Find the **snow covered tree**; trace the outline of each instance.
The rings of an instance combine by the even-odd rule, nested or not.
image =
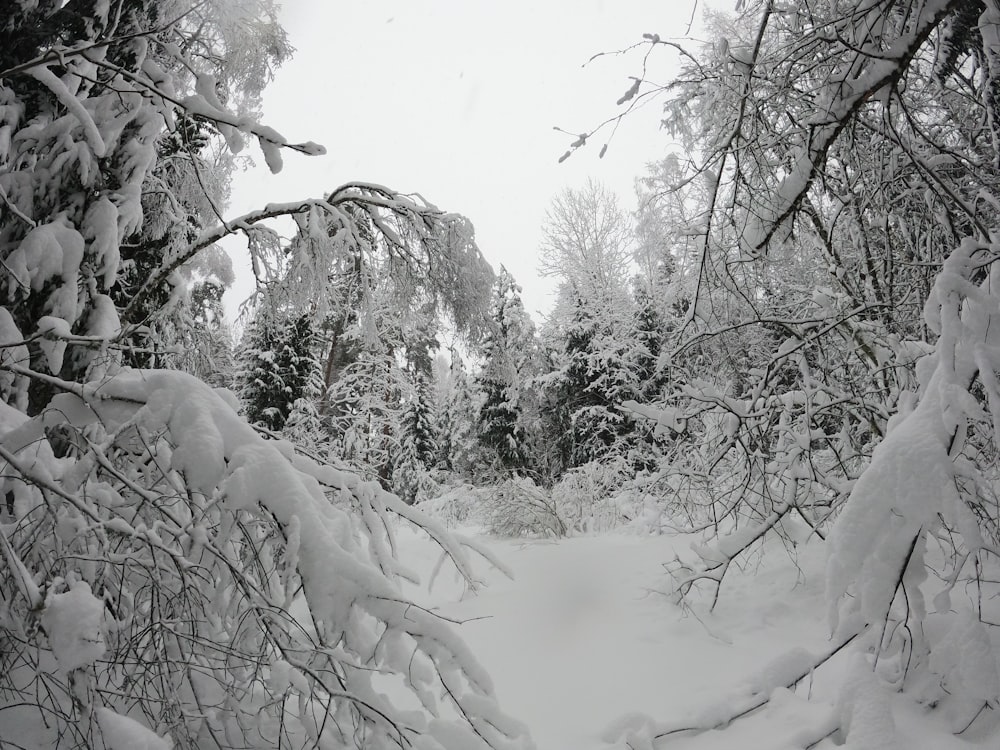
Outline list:
[[[543,224],[543,240],[540,249],[539,272],[573,285],[584,298],[603,301],[626,286],[634,248],[634,239],[630,220],[609,188],[596,181],[589,180],[579,189],[568,188],[553,198]]]
[[[335,212],[316,204],[297,215],[297,232],[286,249],[272,247],[260,267],[274,305],[310,316],[324,336],[323,383],[319,414],[330,439],[331,454],[391,487],[395,458],[400,453],[404,416],[417,371],[429,380],[437,329],[449,323],[471,344],[480,336],[493,273],[473,241],[471,225],[462,217],[442,213],[429,205],[395,195],[381,186],[358,183],[343,187],[343,197],[330,196]]]
[[[632,96],[664,95],[667,125],[691,158],[670,155],[643,180],[641,224],[662,234],[673,259],[678,319],[671,329],[666,377],[675,385],[660,404],[660,414],[690,449],[669,466],[675,481],[671,495],[712,518],[734,518],[738,525],[787,512],[818,526],[841,506],[881,439],[900,398],[915,387],[914,364],[929,350],[921,312],[938,265],[966,234],[985,238],[1000,217],[989,199],[999,184],[990,119],[992,3],[745,3],[735,16],[709,15],[713,44],[682,59],[683,74],[665,89],[640,81]],[[705,568],[720,578],[728,566],[709,556]],[[670,45],[652,34],[645,41],[653,47]]]
[[[349,235],[358,231],[357,215],[366,214],[388,245],[413,235],[427,265],[446,272],[457,256],[479,257],[461,220],[381,187],[348,185],[325,197],[275,205],[201,229],[191,238],[183,209],[175,212],[183,230],[162,244],[145,242],[141,260],[130,238],[159,236],[147,224],[165,219],[142,199],[171,186],[157,172],[166,156],[161,139],[195,119],[236,152],[254,138],[272,170],[281,169],[282,152],[322,153],[315,143],[291,143],[239,105],[255,98],[282,39],[270,3],[247,0],[72,2],[14,1],[0,20],[0,280],[7,293],[0,311],[0,486],[0,677],[2,742],[25,746],[146,747],[358,747],[436,750],[531,747],[522,728],[498,712],[488,676],[442,619],[408,602],[399,587],[389,513],[425,526],[474,587],[465,547],[391,494],[260,433],[238,414],[232,395],[181,371],[124,367],[122,351],[151,329],[154,317],[168,310],[184,266],[228,233],[249,233],[253,260],[261,268],[281,252],[261,223],[280,215],[322,215]],[[403,701],[384,692],[386,674],[408,695]]]
[[[387,484],[391,481],[392,461],[399,449],[400,428],[403,418],[403,399],[410,387],[405,373],[387,346],[370,345],[362,349],[355,360],[349,363],[327,389],[321,416],[330,436],[333,455],[370,477],[379,479]]]
[[[261,310],[250,326],[241,343],[242,350],[240,357],[242,364],[238,377],[240,394],[249,421],[273,431],[281,431],[300,400],[318,401],[320,394],[320,364],[313,355],[318,343],[310,319],[302,314],[291,320],[275,320],[273,311]]]
[[[158,366],[179,369],[194,375],[216,387],[235,387],[237,367],[231,330],[225,318],[222,299],[224,294],[235,279],[231,259],[221,248],[213,245],[180,270],[188,291],[182,299],[174,303],[170,311],[157,316],[155,335],[149,338],[156,342],[139,362],[136,351],[128,352],[133,365]]]
[[[638,384],[629,353],[634,350],[636,342],[626,308],[624,320],[615,320],[622,311],[602,310],[579,294],[570,293],[563,305],[571,308],[568,319],[559,329],[561,350],[556,357],[557,370],[545,380],[553,393],[553,407],[566,413],[570,428],[564,439],[569,441],[569,468],[606,456],[611,451],[627,452],[623,439],[633,431],[633,419],[620,408],[625,402],[634,400],[638,394]]]
[[[421,371],[414,374],[409,402],[404,408],[400,431],[399,450],[393,461],[392,487],[395,493],[411,505],[420,498],[431,484],[430,473],[436,462],[438,453],[436,436],[437,430],[433,420],[433,400],[430,386],[425,373]]]
[[[525,409],[527,390],[527,381],[531,374],[536,346],[534,325],[524,308],[520,295],[520,288],[506,269],[502,268],[495,283],[489,317],[490,322],[482,346],[483,365],[476,378],[476,385],[483,397],[478,414],[478,441],[491,457],[490,461],[506,472],[524,471],[528,466],[528,439]]]
[[[471,383],[460,354],[453,348],[450,353],[447,376],[439,386],[439,464],[446,471],[467,479],[477,461],[477,412]]]
[[[638,399],[645,401],[658,399],[667,382],[663,369],[660,364],[660,358],[666,348],[667,324],[661,316],[659,304],[645,280],[638,277],[634,282],[635,326],[635,376],[639,386]]]
[[[409,386],[407,401],[403,408],[403,418],[399,430],[399,449],[392,462],[392,489],[405,501],[412,504],[422,497],[431,485],[430,472],[436,464],[438,455],[435,404],[431,386],[433,374],[433,354],[438,348],[436,322],[429,308],[424,308],[408,328],[406,335],[406,373]]]
[[[605,456],[610,452],[628,453],[625,438],[634,432],[633,418],[620,407],[636,398],[641,387],[638,379],[650,365],[650,352],[637,336],[638,317],[628,286],[634,241],[631,223],[610,190],[591,181],[583,189],[565,191],[554,199],[544,229],[545,238],[542,247],[543,271],[560,279],[559,299],[549,321],[546,335],[554,352],[553,371],[544,377],[549,426],[557,431],[551,438],[562,442],[567,469]]]
[[[982,595],[992,588],[998,559],[996,517],[997,402],[995,360],[998,208],[997,49],[1000,7],[996,2],[875,2],[766,2],[741,4],[737,16],[711,18],[714,44],[686,57],[681,76],[665,90],[668,124],[691,158],[666,171],[659,190],[672,217],[692,208],[676,236],[690,303],[670,345],[675,393],[646,415],[681,434],[689,447],[672,466],[671,489],[695,522],[711,525],[715,538],[694,548],[700,560],[674,565],[678,592],[686,597],[706,583],[713,606],[725,576],[749,548],[773,534],[791,541],[785,523],[804,524],[809,537],[830,539],[827,587],[835,648],[790,668],[782,684],[791,686],[853,642],[857,666],[842,692],[847,697],[821,731],[848,746],[901,745],[887,701],[872,710],[866,698],[895,691],[946,716],[956,734],[994,736],[1000,683],[993,633],[997,613]],[[702,726],[660,727],[634,740],[655,742],[671,734],[719,727],[751,710],[743,706]],[[626,99],[658,92],[639,80]],[[690,189],[697,193],[691,201],[672,201]],[[671,44],[649,34],[651,46]]]
[[[527,439],[522,422],[522,416],[518,405],[516,388],[511,384],[493,380],[482,380],[479,385],[483,390],[483,402],[479,410],[479,443],[494,456],[500,468],[511,471],[517,471],[526,467],[527,459],[525,443]]]
[[[304,208],[296,218],[298,229],[289,248],[273,254],[262,266],[285,307],[310,313],[328,331],[329,345],[323,374],[328,388],[365,345],[377,341],[390,341],[402,356],[414,338],[410,333],[430,324],[439,328],[445,320],[472,343],[481,333],[494,273],[474,243],[471,224],[461,216],[441,213],[433,206],[402,198],[378,185],[355,183],[342,187],[343,194],[330,197],[339,210],[332,212],[318,205]]]

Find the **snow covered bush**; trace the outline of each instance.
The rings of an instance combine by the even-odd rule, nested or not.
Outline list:
[[[26,746],[157,748],[339,747],[447,749],[530,747],[523,729],[497,710],[489,678],[448,625],[403,597],[396,581],[413,577],[395,558],[391,516],[403,517],[430,532],[473,587],[477,584],[463,543],[376,485],[310,458],[248,425],[231,394],[178,371],[130,368],[138,343],[157,354],[156,320],[183,295],[183,266],[231,231],[248,233],[255,266],[271,262],[277,249],[261,223],[280,214],[324,216],[343,233],[353,233],[363,215],[396,244],[418,236],[425,250],[477,254],[456,218],[377,186],[347,185],[326,197],[269,207],[204,230],[193,225],[157,164],[191,152],[163,146],[193,122],[234,153],[255,139],[273,172],[281,168],[282,150],[321,154],[315,143],[294,144],[238,108],[268,76],[269,51],[283,48],[270,4],[248,0],[36,3],[16,0],[0,23],[0,285],[7,291],[0,312],[0,716],[0,743]],[[194,234],[153,231],[154,222],[185,224]],[[144,199],[152,193],[165,198],[157,207]]]
[[[435,494],[418,502],[419,510],[450,528],[473,525],[477,523],[475,511],[484,490],[469,484],[460,484],[451,486],[439,485]]]
[[[421,502],[420,509],[447,524],[480,526],[487,534],[505,537],[537,536],[558,537],[580,533],[584,534],[626,529],[643,534],[660,532],[663,508],[645,486],[646,477],[636,477],[627,460],[621,459],[604,462],[590,462],[566,472],[553,488],[542,487],[529,477],[514,476],[481,486],[461,485],[451,488],[443,488],[439,495]]]
[[[551,502],[561,520],[568,528],[578,532],[606,531],[628,524],[635,515],[631,507],[634,501],[632,490],[634,472],[624,457],[610,457],[606,460],[588,462],[567,471],[551,489]]]
[[[515,476],[481,489],[475,515],[487,533],[507,537],[534,536],[549,536],[562,537],[568,533],[569,527],[560,515],[551,492],[527,477]]]

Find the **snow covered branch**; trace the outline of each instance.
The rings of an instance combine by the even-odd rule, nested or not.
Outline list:
[[[831,147],[845,128],[869,99],[895,87],[905,74],[915,56],[944,18],[959,4],[959,0],[929,0],[922,4],[909,29],[885,49],[859,48],[841,63],[841,70],[825,83],[816,97],[818,104],[815,111],[803,124],[806,130],[805,143],[797,147],[789,157],[791,167],[778,184],[774,194],[757,201],[750,199],[749,220],[742,239],[747,252],[753,257],[762,253],[781,226],[797,209],[818,173]],[[876,8],[870,13],[883,13]]]
[[[4,559],[26,574],[12,578],[28,611],[37,609],[39,596],[31,593],[38,584],[49,602],[63,579],[72,580],[75,559],[89,547],[101,562],[100,542],[116,550],[100,563],[102,572],[88,577],[88,589],[114,603],[114,621],[97,618],[105,647],[82,661],[56,652],[65,671],[88,670],[94,690],[116,703],[119,697],[109,684],[139,670],[172,670],[200,685],[196,664],[216,657],[229,665],[215,667],[213,682],[239,702],[226,710],[225,730],[204,724],[187,700],[216,702],[204,688],[156,697],[187,715],[185,731],[221,737],[269,705],[278,708],[296,694],[298,730],[287,715],[280,731],[294,737],[333,737],[340,727],[357,725],[375,747],[415,744],[418,737],[435,738],[434,748],[519,747],[520,730],[492,709],[490,681],[465,647],[436,615],[411,606],[390,581],[401,570],[383,541],[389,527],[379,517],[389,510],[427,528],[449,553],[463,575],[476,580],[461,545],[436,525],[383,491],[348,474],[283,454],[282,444],[263,440],[205,385],[181,373],[133,371],[106,380],[90,399],[67,393],[39,417],[5,433],[0,455],[7,467],[4,487],[15,488],[18,508],[37,494],[46,499],[30,525],[19,513],[4,540]],[[403,717],[371,684],[371,670],[398,672],[419,695],[430,716],[440,711],[431,689],[434,681],[471,725],[477,745],[454,723]],[[89,489],[78,496],[45,445],[26,438],[31,429],[40,434],[57,414],[60,422],[81,435],[72,483]],[[144,618],[128,614],[120,607],[141,605],[147,589],[185,598],[183,613],[157,615],[151,632]],[[347,495],[359,504],[372,563],[365,562],[352,532],[355,522],[328,499],[314,475],[336,496]],[[37,528],[71,520],[76,530],[64,549],[39,546]],[[150,699],[150,682],[136,679],[125,692],[141,703]],[[188,576],[213,581],[201,599],[186,593]],[[321,709],[336,721],[323,730],[307,721],[309,712]],[[131,458],[136,451],[149,457],[149,469],[137,475]],[[213,655],[216,643],[230,643],[240,656]],[[71,622],[63,616],[47,630],[50,641]],[[381,624],[374,645],[366,633],[368,617]],[[288,615],[288,608],[299,598],[308,618]],[[176,656],[159,641],[178,638]],[[278,673],[287,674],[292,693],[283,688]],[[223,619],[209,617],[209,606],[217,608]],[[94,502],[103,495],[116,498],[116,503]],[[28,638],[18,648],[39,648]],[[245,677],[240,664],[255,665]],[[30,463],[20,455],[33,450]]]

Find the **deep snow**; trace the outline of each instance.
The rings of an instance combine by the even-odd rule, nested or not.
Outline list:
[[[396,530],[399,556],[426,584],[402,584],[415,603],[457,623],[454,627],[492,678],[502,709],[528,726],[539,750],[834,750],[953,750],[996,747],[994,737],[976,741],[952,736],[944,711],[918,708],[909,697],[891,693],[875,681],[864,659],[847,649],[792,691],[780,688],[808,652],[822,652],[831,648],[824,581],[826,550],[820,542],[788,549],[777,539],[768,540],[765,552],[746,559],[726,579],[715,612],[681,607],[669,596],[670,579],[662,565],[677,556],[693,558],[690,536],[609,534],[554,540],[517,540],[477,537],[515,577],[479,566],[487,585],[472,595],[448,564],[434,577],[441,551],[423,532],[403,523]],[[624,728],[706,726],[716,724],[736,706],[758,694],[771,696],[769,705],[720,729],[701,733],[681,732],[651,744],[625,739]],[[167,746],[137,722],[108,712],[100,717],[116,737],[113,748]],[[84,644],[69,643],[67,655],[98,659],[102,645],[91,635],[85,620],[57,629]],[[853,703],[853,720],[866,728],[845,745],[838,728],[845,701]],[[27,747],[38,746],[31,726],[21,724],[16,737],[0,735],[0,747],[12,739]],[[63,597],[78,596],[86,605],[88,592],[79,584]]]
[[[486,588],[476,595],[464,595],[458,578],[444,571],[431,588],[406,586],[407,594],[446,617],[464,621],[457,629],[492,676],[502,708],[528,725],[540,750],[593,750],[609,747],[609,727],[627,714],[640,713],[669,724],[699,723],[759,687],[773,661],[797,648],[820,652],[830,647],[823,582],[826,556],[822,543],[807,545],[791,557],[778,541],[771,542],[766,555],[753,557],[727,579],[715,612],[681,610],[666,593],[670,583],[662,565],[677,554],[690,557],[690,539],[674,536],[601,535],[552,541],[486,540],[491,550],[514,571],[515,581],[490,571]],[[847,650],[794,692],[777,689],[769,706],[716,732],[678,734],[654,746],[679,750],[801,750],[836,727],[838,692],[847,675],[851,657]],[[863,750],[944,750],[990,746],[953,738],[940,715],[916,711],[907,700],[887,693],[898,737]],[[417,531],[399,530],[400,555],[427,581],[439,554]],[[836,748],[833,737],[813,745],[820,750]]]

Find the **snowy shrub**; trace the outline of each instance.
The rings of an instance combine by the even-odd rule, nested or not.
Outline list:
[[[469,485],[463,484],[452,487],[446,487],[438,484],[438,492],[432,496],[418,502],[419,510],[450,528],[477,524],[476,508],[481,502],[483,494],[489,491]]]
[[[482,490],[475,515],[487,533],[507,537],[534,536],[565,536],[570,529],[561,516],[551,493],[544,488],[537,485],[528,477],[513,477]]]
[[[635,477],[626,459],[615,459],[607,462],[594,461],[568,471],[553,488],[547,489],[524,477],[513,477],[482,487],[463,486],[421,504],[421,508],[434,517],[456,524],[480,525],[488,533],[500,536],[563,536],[575,533],[596,533],[617,530],[626,530],[643,534],[661,532],[664,509],[662,502],[647,490],[643,477]]]
[[[596,505],[591,517],[585,524],[585,530],[589,532],[598,532],[616,531],[640,535],[659,535],[669,528],[670,515],[664,502],[660,496],[649,491],[642,477],[638,477],[613,493]]]
[[[606,531],[626,524],[634,518],[634,510],[629,507],[634,501],[630,486],[632,472],[626,459],[615,456],[602,461],[592,461],[567,471],[551,490],[551,502],[558,515],[570,530],[581,532]]]

